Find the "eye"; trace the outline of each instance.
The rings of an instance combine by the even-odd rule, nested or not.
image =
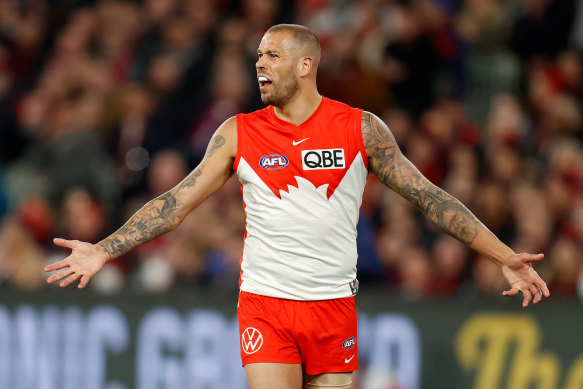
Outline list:
[[[278,54],[272,53],[270,55],[271,58],[275,58],[279,56],[276,55]]]

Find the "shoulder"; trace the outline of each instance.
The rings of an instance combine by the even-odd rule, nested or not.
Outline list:
[[[364,145],[369,158],[374,158],[383,159],[389,155],[394,156],[399,150],[394,136],[386,123],[374,114],[367,111],[362,111],[361,128]]]
[[[361,128],[362,126],[364,132],[364,126],[368,125],[372,124],[372,123],[377,121],[378,118],[373,114],[370,112],[366,111],[362,111],[361,122]]]
[[[234,135],[236,139],[237,131],[237,121],[236,116],[232,116],[226,120],[221,124],[217,130],[217,134],[222,134],[220,135],[230,137]]]
[[[380,129],[384,131],[390,131],[387,126],[379,117],[372,113],[367,111],[362,111],[361,118],[361,127],[363,134],[368,134],[372,131]]]
[[[228,152],[233,158],[237,152],[237,121],[235,116],[233,116],[223,122],[218,128],[212,138],[210,147],[216,147],[225,145]]]
[[[250,113],[241,113],[231,117],[224,121],[219,127],[213,137],[218,137],[216,141],[224,141],[230,150],[236,155],[238,146],[238,138],[242,131],[245,133],[249,126],[256,127],[260,127],[262,122],[270,120],[271,110],[270,112],[271,107],[267,107]]]

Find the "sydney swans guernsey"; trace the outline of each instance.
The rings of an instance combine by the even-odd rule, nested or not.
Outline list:
[[[361,133],[361,119],[362,111],[323,97],[318,108],[310,118],[299,126],[279,119],[271,106],[253,113],[237,115],[238,150],[234,165],[241,184],[246,217],[246,228],[241,266],[241,290],[267,296],[297,300],[321,300],[347,297],[356,294],[358,284],[356,280],[356,229],[367,173],[367,160]]]

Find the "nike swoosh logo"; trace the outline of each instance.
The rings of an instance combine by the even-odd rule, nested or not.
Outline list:
[[[306,138],[304,139],[303,139],[299,141],[292,140],[293,147],[294,146],[295,146],[309,139],[310,138]]]
[[[345,364],[349,363],[355,356],[355,353],[353,356],[349,358],[345,358]]]

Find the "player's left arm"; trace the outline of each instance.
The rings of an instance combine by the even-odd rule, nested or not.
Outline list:
[[[550,294],[546,284],[532,267],[531,263],[542,259],[544,254],[518,254],[503,243],[488,229],[458,200],[426,179],[418,170],[402,153],[392,133],[386,124],[376,116],[368,112],[362,112],[361,128],[370,170],[379,180],[413,204],[435,225],[441,230],[457,239],[486,257],[499,266],[511,287],[504,295],[516,295],[519,291],[523,293],[523,306],[526,307],[534,295],[533,303],[538,303],[543,295],[548,298]]]

